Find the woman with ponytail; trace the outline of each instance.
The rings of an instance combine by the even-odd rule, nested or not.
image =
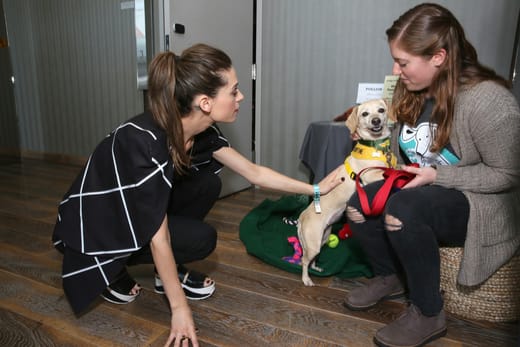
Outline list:
[[[166,295],[171,309],[171,332],[165,345],[186,346],[198,346],[195,326],[187,299],[200,300],[211,296],[215,289],[215,283],[208,275],[186,269],[184,264],[206,258],[216,247],[216,229],[202,221],[220,194],[221,184],[218,174],[224,165],[242,175],[253,184],[290,193],[313,195],[314,189],[312,185],[290,178],[268,168],[253,163],[232,148],[218,127],[217,122],[230,123],[236,119],[243,96],[238,88],[237,77],[230,58],[221,50],[202,44],[187,48],[179,57],[171,52],[163,52],[155,56],[149,67],[147,110],[116,127],[96,148],[60,204],[53,238],[54,246],[64,254],[62,274],[64,291],[75,313],[82,313],[100,295],[107,301],[118,304],[126,304],[135,300],[141,288],[128,274],[125,266],[137,264],[155,264],[155,292]],[[342,180],[334,171],[320,182],[319,187],[324,195]]]

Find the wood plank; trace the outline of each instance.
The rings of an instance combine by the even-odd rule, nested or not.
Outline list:
[[[9,227],[4,227],[0,224],[0,249],[8,245],[20,248],[22,250],[32,252],[36,254],[46,253],[50,250],[54,248],[51,241],[51,235],[48,231],[52,232],[52,226],[47,225],[43,228],[37,228],[32,231],[28,231],[28,226],[32,223],[22,223],[20,226],[20,230],[12,229]],[[0,223],[3,219],[0,218]],[[41,233],[37,232],[41,231]]]
[[[61,290],[38,283],[0,270],[0,308],[15,312],[29,320],[38,321],[47,329],[58,329],[62,334],[75,337],[80,340],[99,346],[126,346],[139,344],[144,345],[155,340],[159,336],[169,327],[169,319],[165,321],[166,326],[143,320],[133,315],[114,309],[107,303],[102,302],[94,309],[78,317],[73,314]]]
[[[322,286],[306,287],[299,281],[291,280],[256,272],[248,271],[218,263],[209,265],[213,268],[212,276],[220,286],[227,286],[255,292],[259,295],[269,291],[269,298],[274,298],[291,302],[310,308],[346,316],[350,318],[357,318],[367,322],[386,324],[394,320],[404,309],[404,304],[396,301],[386,302],[367,311],[355,312],[347,310],[342,306],[346,293],[342,290]],[[501,330],[495,326],[491,329],[481,325],[464,321],[448,314],[448,336],[442,340],[443,345],[447,342],[443,340],[455,341],[462,340],[473,346],[491,346],[495,345],[508,346],[515,342],[514,331],[512,331],[516,325],[506,324],[507,329]],[[204,271],[207,266],[204,261],[195,263],[193,268]]]
[[[44,179],[39,178],[22,184],[15,179],[9,180],[4,179],[0,181],[1,186],[0,191],[3,195],[11,194],[20,199],[32,200],[33,199],[43,199],[56,207],[63,197],[63,196],[68,189],[72,181],[68,180],[60,185],[54,178],[52,187],[47,184],[50,178]]]
[[[61,262],[62,258],[58,251],[54,250],[51,252],[56,253],[56,257],[49,257],[47,253],[36,254],[30,250],[25,251],[9,245],[7,246],[0,243],[0,269],[11,274],[15,274],[27,279],[59,289],[61,289],[62,284],[61,271]]]
[[[196,326],[199,330],[198,335],[199,341],[209,345],[222,346],[253,346],[276,345],[288,345],[286,341],[291,341],[291,345],[322,346],[335,346],[335,345],[307,335],[291,332],[263,320],[259,320],[244,318],[240,315],[230,314],[215,307],[209,302],[219,299],[213,296],[210,300],[194,301],[189,302],[193,313]],[[165,301],[165,297],[146,290],[130,305],[115,307],[147,320],[158,322],[166,320],[169,316],[168,306]],[[234,292],[242,292],[238,289],[230,288],[232,294],[226,295],[232,297],[238,295]]]
[[[259,346],[271,344],[278,345],[287,345],[286,341],[291,341],[291,345],[324,346],[334,346],[335,344],[294,332],[288,332],[268,322],[261,320],[244,319],[239,315],[231,315],[218,309],[214,309],[212,305],[204,305],[206,301],[189,301],[194,315],[194,319],[199,330],[198,336],[202,342],[220,346]],[[163,296],[152,294],[153,282],[153,266],[149,265],[130,266],[130,273],[147,289],[145,295],[141,295],[132,305],[121,307],[122,311],[128,308],[130,312],[148,320],[166,319],[169,313]],[[239,290],[232,287],[231,292]],[[156,314],[161,310],[161,315]],[[150,297],[147,292],[152,293]],[[237,295],[233,293],[232,297]]]
[[[66,335],[60,331],[52,327],[30,319],[6,309],[0,308],[0,346],[48,346],[73,347],[77,346],[94,347],[97,345],[83,339],[79,339],[74,336]]]
[[[26,213],[20,214],[15,214],[3,212],[0,212],[0,229],[9,232],[20,232],[26,234],[27,240],[33,237],[41,237],[50,240],[53,231],[55,220],[51,222],[34,219],[31,218],[30,214]],[[4,235],[7,237],[10,235]]]
[[[0,212],[16,215],[26,215],[33,219],[45,221],[51,221],[56,219],[58,202],[39,198],[32,199],[28,199],[9,193],[4,192],[0,197]]]
[[[204,305],[192,305],[195,319],[200,330],[199,334],[201,339],[208,341],[219,346],[310,346],[323,347],[328,346],[333,347],[342,345],[303,334],[299,334],[290,330],[264,323],[261,321],[250,319],[245,319],[240,315],[226,313],[219,310],[213,309],[212,305]]]
[[[16,345],[18,340],[23,345],[73,346],[82,345],[110,346],[129,345],[162,346],[168,337],[170,326],[170,312],[165,297],[153,292],[153,265],[130,266],[130,273],[144,288],[141,294],[133,303],[126,305],[114,305],[98,299],[89,311],[78,317],[72,313],[61,288],[61,267],[62,255],[52,247],[50,239],[56,216],[57,204],[80,170],[80,166],[57,164],[39,160],[3,160],[0,155],[0,284],[0,345]],[[213,297],[202,301],[189,301],[199,330],[200,346],[371,346],[375,331],[398,316],[405,306],[405,299],[386,302],[366,312],[352,312],[341,306],[348,292],[366,282],[365,278],[341,279],[333,277],[313,277],[318,286],[310,288],[303,286],[300,275],[276,268],[248,254],[239,238],[239,223],[249,211],[266,199],[276,200],[283,195],[278,192],[261,189],[249,189],[218,200],[206,220],[218,230],[217,249],[205,260],[187,266],[210,274],[217,282],[217,289]],[[433,342],[428,346],[518,346],[518,325],[514,323],[493,323],[467,320],[448,314],[448,336]]]

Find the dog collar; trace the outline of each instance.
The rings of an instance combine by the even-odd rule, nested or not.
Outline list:
[[[361,145],[385,152],[389,150],[390,144],[390,138],[383,138],[385,139],[373,140],[364,140],[362,139],[358,140],[357,144],[361,144]]]

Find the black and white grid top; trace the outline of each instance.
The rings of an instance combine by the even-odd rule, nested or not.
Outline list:
[[[124,267],[129,256],[134,252],[148,244],[162,222],[166,214],[170,195],[174,184],[174,169],[168,150],[166,134],[153,120],[150,113],[143,113],[122,124],[100,142],[58,207],[58,216],[53,235],[54,245],[64,254],[62,273],[64,291],[74,311],[78,313],[86,309],[95,298],[111,283]],[[230,146],[217,127],[213,125],[195,138],[193,150],[192,170],[208,169],[218,173],[223,166],[212,158],[212,153],[223,146]]]
[[[215,124],[203,132],[195,136],[194,142],[191,151],[191,170],[197,172],[195,171],[207,170],[216,174],[219,174],[222,169],[223,165],[212,157],[214,152],[223,147],[230,147],[228,140],[224,136],[216,124]]]

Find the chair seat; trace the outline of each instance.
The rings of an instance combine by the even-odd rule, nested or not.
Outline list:
[[[446,311],[470,319],[496,322],[517,321],[520,317],[520,254],[515,255],[486,281],[476,286],[464,286],[457,283],[458,272],[463,253],[463,248],[441,247],[440,252],[441,265],[440,278],[441,289],[444,293],[444,307]]]

